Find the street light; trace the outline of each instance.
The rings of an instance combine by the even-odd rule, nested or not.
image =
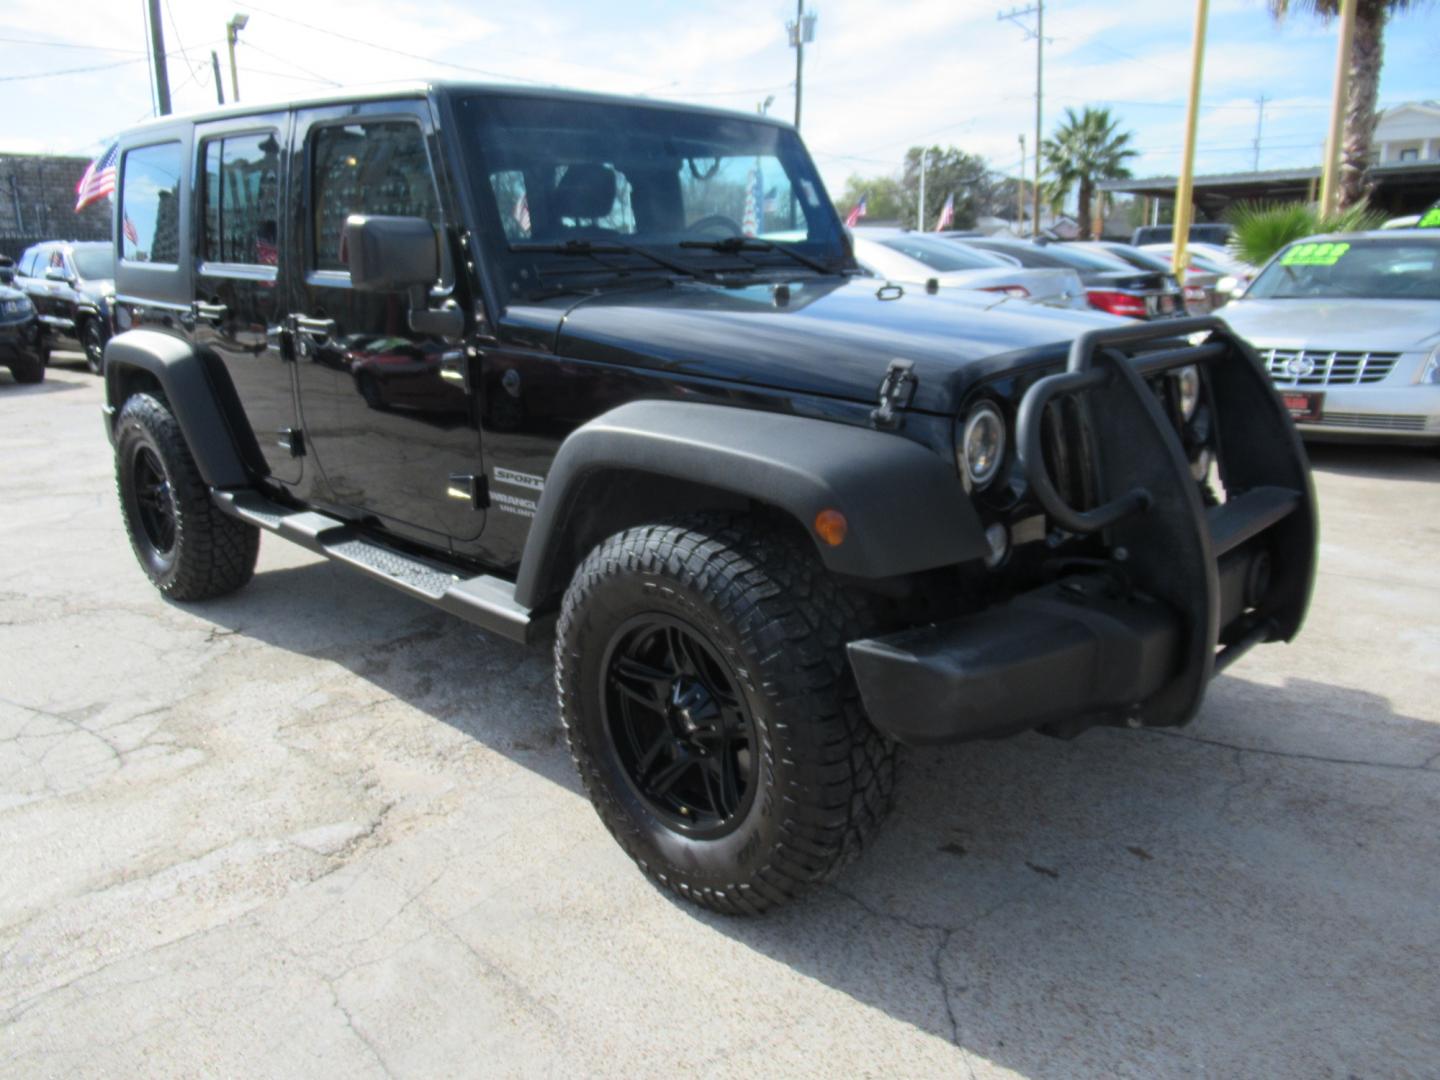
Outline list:
[[[763,116],[768,115],[768,111],[775,100],[775,95],[772,94],[767,96],[763,102],[757,105],[757,113]]]
[[[234,102],[240,102],[240,96],[238,88],[238,76],[236,64],[235,51],[239,31],[244,29],[248,24],[248,14],[237,13],[226,23],[227,39],[232,85],[232,97]]]

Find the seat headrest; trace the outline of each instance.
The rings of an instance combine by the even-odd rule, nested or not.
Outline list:
[[[570,166],[557,184],[551,196],[551,212],[556,217],[576,219],[594,219],[606,216],[614,205],[617,188],[617,179],[614,170],[602,164],[590,163],[578,163]]]

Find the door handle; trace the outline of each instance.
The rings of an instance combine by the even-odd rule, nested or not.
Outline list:
[[[296,331],[309,337],[318,342],[322,342],[334,335],[337,328],[335,320],[327,318],[315,318],[303,315],[295,315],[292,320]]]
[[[216,304],[200,301],[196,301],[193,305],[193,311],[196,318],[213,324],[219,323],[224,320],[228,313],[228,307],[223,304]]]

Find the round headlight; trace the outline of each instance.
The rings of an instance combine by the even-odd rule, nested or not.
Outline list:
[[[972,487],[977,490],[986,486],[995,478],[1003,460],[1006,447],[1006,424],[997,407],[993,403],[981,401],[971,410],[965,422],[961,443],[962,464]]]
[[[1173,376],[1176,388],[1180,410],[1183,418],[1188,421],[1194,414],[1200,400],[1201,386],[1199,370],[1195,365],[1188,365],[1177,370]]]
[[[1420,378],[1420,383],[1433,385],[1440,384],[1440,346],[1437,346],[1432,352],[1422,370]]]

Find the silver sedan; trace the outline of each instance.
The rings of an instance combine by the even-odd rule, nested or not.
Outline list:
[[[1440,230],[1413,229],[1311,237],[1287,246],[1267,264],[1243,295],[1220,311],[1221,318],[1256,348],[1301,431],[1307,436],[1440,444]]]

